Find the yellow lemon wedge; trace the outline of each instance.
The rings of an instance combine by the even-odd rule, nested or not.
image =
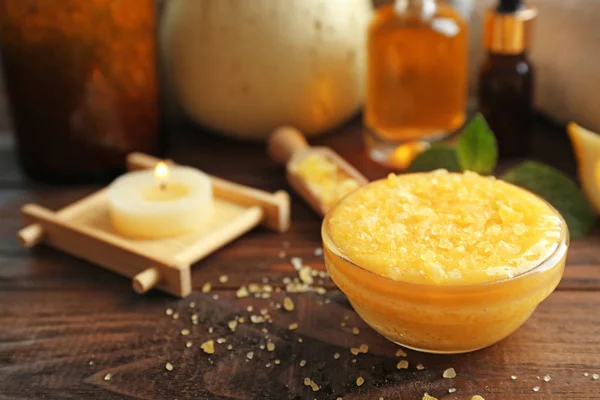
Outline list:
[[[574,149],[575,155],[578,165],[578,173],[580,182],[587,198],[597,213],[600,213],[600,135],[584,128],[572,122],[567,125],[567,130]]]

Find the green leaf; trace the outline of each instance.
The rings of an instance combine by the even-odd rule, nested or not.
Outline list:
[[[586,199],[576,184],[560,171],[543,164],[531,161],[526,161],[513,168],[501,177],[501,179],[527,189],[543,198],[551,204],[560,212],[567,223],[571,238],[576,239],[586,235],[594,225],[596,216]]]
[[[476,172],[480,174],[490,174],[494,169],[497,163],[498,154],[496,138],[482,115],[478,112],[471,120],[461,131],[457,146],[457,152],[459,164],[463,170],[468,170]]]
[[[455,147],[447,144],[433,144],[430,148],[416,157],[407,170],[407,172],[425,172],[437,169],[446,169],[451,172],[462,172],[459,164]]]

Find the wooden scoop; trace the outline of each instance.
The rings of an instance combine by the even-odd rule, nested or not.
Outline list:
[[[294,190],[320,215],[324,216],[334,203],[333,198],[339,200],[338,195],[345,194],[343,187],[350,188],[354,186],[359,187],[368,183],[367,179],[353,167],[336,153],[327,147],[310,147],[301,132],[296,128],[286,126],[276,129],[271,135],[267,142],[269,156],[279,164],[286,165],[287,177],[288,181]],[[337,169],[335,176],[335,184],[327,186],[335,192],[326,193],[319,186],[319,174],[307,174],[307,163],[316,164],[330,170]]]

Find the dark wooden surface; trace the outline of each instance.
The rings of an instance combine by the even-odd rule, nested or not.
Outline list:
[[[318,270],[324,269],[322,258],[314,255],[314,249],[320,247],[319,218],[294,195],[292,231],[281,235],[258,229],[195,265],[193,277],[194,294],[182,301],[157,292],[143,297],[133,294],[128,280],[49,248],[21,249],[14,236],[21,223],[18,207],[33,200],[51,208],[59,208],[98,188],[93,186],[53,187],[28,181],[20,173],[8,136],[0,136],[0,329],[0,399],[337,399],[420,399],[425,391],[442,399],[468,399],[478,393],[487,400],[520,399],[600,399],[600,380],[592,380],[592,373],[600,373],[600,243],[599,232],[571,244],[565,276],[557,291],[549,297],[519,331],[495,346],[466,355],[437,356],[408,351],[409,370],[396,370],[395,346],[365,326],[330,280],[324,282],[327,294],[291,294],[297,307],[292,313],[272,309],[269,302],[281,302],[284,293],[274,293],[271,299],[237,299],[234,292],[240,285],[265,279],[280,288],[284,278],[297,275],[288,259],[296,255]],[[288,189],[282,170],[266,158],[262,144],[233,142],[210,135],[184,123],[173,128],[171,158],[231,180],[269,190]],[[359,122],[354,122],[315,142],[330,145],[373,180],[388,173],[367,160],[362,153]],[[535,158],[548,162],[572,174],[575,170],[570,148],[562,130],[541,121],[537,129]],[[244,323],[232,334],[226,324],[236,316],[248,317],[247,306],[269,309],[274,323],[265,325],[276,346],[274,353],[259,349],[266,342],[260,325]],[[225,337],[226,344],[217,344],[215,354],[209,356],[199,348],[202,341]],[[354,358],[348,349],[368,343],[369,353]],[[459,375],[451,380],[442,378],[443,370],[453,366]],[[322,386],[316,393],[302,382],[308,376]],[[180,313],[178,321],[164,314],[169,306]],[[200,287],[207,281],[213,284],[212,293],[202,293]],[[189,317],[195,312],[199,315],[199,324],[193,326]],[[297,320],[299,328],[292,332],[286,327]],[[366,383],[358,388],[354,382],[361,375]],[[220,284],[218,276],[229,275],[229,282]],[[191,335],[183,337],[180,329],[189,327]],[[164,367],[168,361],[175,367],[170,373]],[[352,335],[351,327],[359,327],[360,334]],[[419,362],[427,367],[421,371],[414,368]],[[552,381],[537,380],[549,373]],[[245,357],[249,351],[255,352],[252,361]],[[194,344],[190,349],[184,345],[188,340]],[[337,360],[332,357],[338,351],[342,356]]]

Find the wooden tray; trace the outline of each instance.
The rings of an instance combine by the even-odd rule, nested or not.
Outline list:
[[[23,205],[22,212],[30,225],[18,231],[18,237],[23,246],[30,247],[42,242],[78,257],[97,264],[127,277],[133,278],[133,289],[139,293],[144,293],[155,287],[176,296],[185,297],[191,293],[191,265],[260,224],[277,232],[285,232],[290,226],[290,201],[288,193],[282,190],[272,194],[211,176],[214,196],[214,213],[210,221],[197,232],[178,237],[158,240],[138,240],[122,237],[112,228],[108,213],[107,190],[103,189],[58,211],[54,212],[35,204]],[[159,159],[140,153],[133,153],[128,156],[127,162],[129,170],[153,168]]]

